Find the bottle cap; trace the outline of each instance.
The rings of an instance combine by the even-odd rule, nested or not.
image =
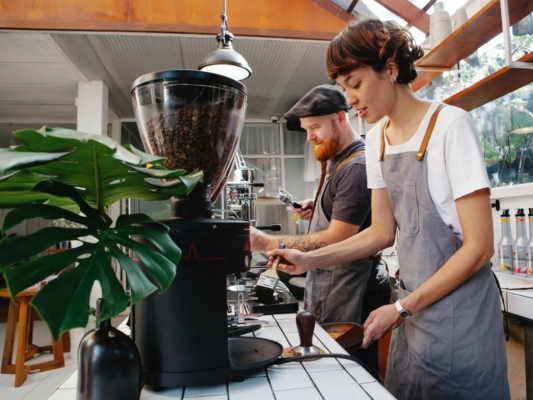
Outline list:
[[[533,216],[533,208],[529,208],[529,214],[527,215],[532,216]]]
[[[517,208],[517,214],[516,212],[515,216],[520,217],[525,216],[524,210],[523,208],[519,208],[518,210]]]
[[[509,211],[509,209],[502,209],[502,212],[501,217],[508,217],[510,216]]]

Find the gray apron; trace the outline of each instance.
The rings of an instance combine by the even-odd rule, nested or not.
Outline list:
[[[308,272],[306,281],[304,297],[304,309],[313,313],[318,323],[322,324],[332,322],[348,322],[361,323],[363,297],[368,281],[372,262],[367,258],[325,268],[316,269]],[[310,232],[314,232],[327,230],[330,224],[322,207],[322,197],[331,179],[325,183],[317,201],[315,212],[312,220]],[[358,163],[361,162],[356,157],[345,164]]]
[[[488,399],[503,400],[510,399],[507,376],[507,365],[502,317],[497,287],[488,263],[451,293],[407,319],[393,331],[389,354],[385,387],[400,400]],[[441,105],[432,117],[419,152],[410,152],[384,156],[385,129],[382,130],[381,157],[382,172],[399,231],[398,244],[398,254],[400,269],[399,299],[403,299],[434,275],[462,245],[461,241],[439,215],[430,197],[428,186],[426,149]]]

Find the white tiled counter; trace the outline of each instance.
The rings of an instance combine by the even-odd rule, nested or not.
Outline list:
[[[327,358],[315,361],[300,363],[290,363],[278,366],[271,366],[256,374],[245,379],[244,381],[205,387],[177,388],[154,392],[147,388],[142,391],[141,400],[171,399],[184,399],[199,398],[199,400],[316,400],[322,399],[331,400],[355,399],[360,400],[372,399],[377,400],[394,400],[395,398],[360,365],[348,360]],[[278,342],[284,347],[300,345],[295,320],[295,314],[278,315],[260,317],[270,323],[255,332],[255,336],[270,339]],[[316,325],[313,343],[322,348],[328,353],[337,353],[348,354],[321,327]],[[48,400],[76,400],[77,372],[74,372]]]

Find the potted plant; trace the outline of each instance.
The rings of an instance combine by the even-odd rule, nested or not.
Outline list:
[[[498,186],[510,184],[524,183],[524,172],[528,167],[530,168],[528,157],[532,137],[532,133],[520,133],[522,128],[529,128],[533,127],[533,115],[526,109],[520,109],[509,103],[504,109],[498,108],[489,114],[490,116],[489,121],[497,121],[500,123],[490,123],[486,121],[481,125],[481,143],[488,172],[494,186]]]
[[[181,254],[180,250],[164,230],[140,227],[136,224],[150,222],[165,225],[142,214],[122,215],[114,222],[107,214],[107,207],[122,199],[164,200],[189,194],[203,175],[198,170],[186,175],[186,170],[169,170],[160,165],[166,159],[150,155],[130,146],[123,146],[108,137],[88,134],[70,130],[44,127],[40,130],[22,130],[14,132],[14,136],[22,145],[7,149],[0,149],[0,208],[12,209],[4,218],[0,231],[4,232],[31,218],[62,219],[74,224],[72,228],[60,227],[48,227],[28,235],[16,237],[3,237],[0,242],[0,268],[12,296],[73,264],[75,268],[52,280],[40,290],[31,303],[48,326],[55,340],[59,339],[64,332],[76,327],[85,327],[88,321],[90,292],[94,282],[99,281],[105,302],[97,317],[97,323],[108,320],[159,289],[164,292],[173,281]],[[43,251],[62,242],[80,240],[81,246],[48,255],[42,255]],[[125,272],[130,292],[129,298],[117,278],[112,266],[113,261]],[[158,252],[142,246],[130,236],[139,236],[152,242]],[[141,260],[150,279],[127,254],[128,250],[134,251]]]

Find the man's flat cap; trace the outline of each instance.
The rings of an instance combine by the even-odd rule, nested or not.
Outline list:
[[[291,119],[311,117],[321,116],[333,114],[342,111],[348,112],[349,108],[345,97],[342,91],[336,86],[327,84],[315,87],[310,91],[291,108],[284,116],[287,119]]]

